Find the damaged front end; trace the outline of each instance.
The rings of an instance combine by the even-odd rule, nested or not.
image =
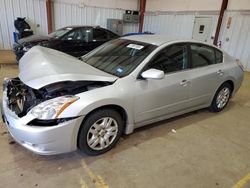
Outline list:
[[[7,94],[7,100],[6,102],[9,109],[15,113],[18,117],[22,117],[25,115],[26,115],[30,108],[31,108],[42,102],[43,102],[43,100],[39,92],[27,86],[22,82],[21,82],[19,78],[16,78],[12,79],[6,79],[4,83],[4,90],[6,90]]]
[[[111,82],[95,81],[66,81],[54,83],[43,87],[39,89],[34,89],[25,84],[18,78],[14,78],[12,79],[6,79],[4,83],[4,89],[7,95],[6,103],[9,109],[12,111],[20,118],[24,116],[33,108],[41,103],[54,98],[64,96],[70,95],[74,95],[91,90],[102,87],[107,86],[111,84]]]

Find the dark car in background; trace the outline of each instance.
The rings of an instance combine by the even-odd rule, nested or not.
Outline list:
[[[55,32],[51,33],[47,36],[42,36],[34,35],[18,40],[14,45],[13,50],[16,56],[17,62],[32,46],[38,45],[58,50],[73,56],[75,57],[79,57],[85,54],[99,46],[104,43],[108,41],[119,37],[118,35],[106,29],[102,28],[98,26],[95,27],[91,26],[70,26],[66,27],[56,30]]]

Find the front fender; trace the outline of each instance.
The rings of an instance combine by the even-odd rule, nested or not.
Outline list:
[[[127,125],[131,125],[129,131],[125,131],[126,133],[131,132],[134,122],[133,103],[132,96],[129,95],[127,91],[122,88],[117,89],[116,87],[108,86],[106,87],[100,88],[85,92],[76,95],[80,97],[80,99],[76,101],[69,106],[60,114],[59,118],[72,117],[81,116],[85,116],[92,112],[93,110],[109,105],[115,105],[120,107],[123,108],[126,113],[127,117],[127,122],[126,120]]]

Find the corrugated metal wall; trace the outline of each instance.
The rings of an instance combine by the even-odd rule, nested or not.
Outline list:
[[[215,31],[214,29],[216,26],[218,16],[219,15],[214,13],[208,14],[208,12],[201,13],[195,12],[148,12],[145,14],[144,25],[144,31],[149,31],[158,34],[167,35],[169,38],[174,39],[180,38],[191,39],[192,37],[193,30],[195,17],[197,16],[212,17],[212,24],[211,37]],[[212,43],[212,39],[207,42]]]
[[[47,34],[47,24],[46,11],[45,0],[0,0],[0,49],[11,49],[14,40],[13,39],[13,32],[15,31],[14,24],[14,20],[18,17],[25,17],[27,18],[27,22],[31,25],[31,27],[36,34]]]
[[[83,7],[79,4],[60,2],[55,1],[54,4],[54,9],[55,27],[56,29],[70,25],[98,25],[104,28],[108,27],[107,26],[107,19],[109,18],[118,19],[122,19],[122,16],[124,12],[125,11],[121,9],[105,8],[93,7],[85,6]],[[138,24],[129,23],[125,23],[124,26],[123,32],[124,34],[130,32],[138,32]]]
[[[223,22],[222,28],[219,39],[222,43],[222,48],[234,57],[240,59],[247,71],[250,71],[250,11],[227,11],[225,15],[225,18]],[[228,29],[227,25],[229,17],[231,17],[231,23]]]

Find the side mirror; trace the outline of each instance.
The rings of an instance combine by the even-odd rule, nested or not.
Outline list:
[[[142,77],[146,79],[154,79],[158,80],[163,79],[165,75],[163,71],[162,70],[154,69],[150,69],[146,71],[144,71],[141,75]]]

